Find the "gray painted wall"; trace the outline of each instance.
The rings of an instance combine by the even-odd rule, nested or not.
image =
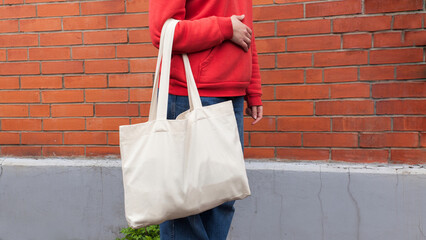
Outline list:
[[[247,162],[247,169],[252,192],[252,196],[236,203],[236,212],[229,236],[229,240],[373,240],[426,240],[426,194],[426,170],[421,166],[391,165],[387,166],[316,163],[293,163]],[[119,230],[125,226],[122,180],[120,161],[115,160],[17,159],[11,158],[0,158],[0,240],[114,240],[119,234]]]

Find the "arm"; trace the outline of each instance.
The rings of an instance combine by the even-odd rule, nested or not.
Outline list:
[[[185,8],[186,0],[155,0],[150,1],[149,10],[149,28],[152,41],[154,46],[158,48],[160,39],[162,26],[167,19],[174,18],[181,21],[176,26],[173,45],[173,51],[176,53],[188,53],[200,51],[210,48],[220,44],[225,40],[230,40],[233,35],[233,31],[231,19],[230,17],[219,17],[213,16],[196,20],[185,20],[186,11]]]
[[[252,74],[249,86],[246,91],[246,95],[245,98],[247,101],[248,108],[246,109],[246,113],[256,120],[251,124],[255,124],[262,119],[263,115],[263,108],[261,98],[262,94],[261,85],[260,69],[259,69],[257,52],[255,42],[254,35],[252,35],[252,45],[251,43],[252,51]]]

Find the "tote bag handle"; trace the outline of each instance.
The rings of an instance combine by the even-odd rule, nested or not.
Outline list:
[[[161,34],[159,50],[153,86],[153,90],[149,115],[149,121],[158,120],[166,120],[167,118],[168,95],[170,78],[170,70],[172,50],[174,31],[176,26],[179,21],[171,18],[167,20],[163,26]],[[202,107],[201,101],[195,82],[187,54],[182,55],[185,69],[189,101],[190,107],[190,111]],[[159,78],[159,74],[160,64],[161,66],[161,75]]]

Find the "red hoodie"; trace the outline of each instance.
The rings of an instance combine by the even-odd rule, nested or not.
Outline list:
[[[173,45],[173,53],[171,66],[170,87],[170,93],[177,95],[187,95],[184,67],[180,53],[188,53],[193,73],[200,95],[212,97],[245,96],[249,106],[257,106],[262,105],[261,98],[261,85],[257,54],[253,35],[250,49],[247,53],[240,47],[230,41],[233,34],[232,23],[230,17],[234,15],[245,15],[243,22],[253,30],[252,17],[252,5],[251,0],[151,0],[149,7],[149,28],[153,44],[158,48],[162,27],[165,21],[170,18],[181,20],[176,27]]]

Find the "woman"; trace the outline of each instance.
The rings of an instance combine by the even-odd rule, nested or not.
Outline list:
[[[255,124],[262,119],[263,113],[261,98],[261,86],[257,54],[252,31],[252,0],[151,0],[149,10],[149,28],[153,44],[158,48],[162,27],[165,21],[170,18],[181,20],[176,26],[173,45],[173,53],[171,67],[168,109],[168,119],[174,119],[182,112],[189,108],[186,85],[185,73],[181,53],[187,53],[203,105],[209,105],[229,100],[233,101],[235,115],[237,120],[241,144],[243,147],[243,115],[244,99],[248,102],[246,112],[253,117]],[[234,212],[234,200],[202,213],[184,218],[167,221],[160,225],[160,235],[162,240],[174,239],[179,240],[226,240]]]

